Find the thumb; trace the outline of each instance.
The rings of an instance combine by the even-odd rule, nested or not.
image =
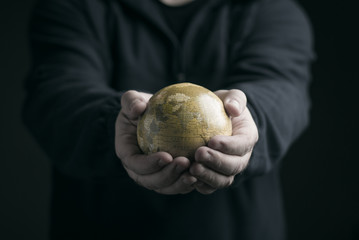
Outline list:
[[[125,115],[127,117],[131,120],[134,120],[138,118],[145,110],[147,106],[147,104],[149,100],[152,95],[150,94],[140,92],[133,90],[129,90],[122,95],[121,99],[121,103],[122,111]]]
[[[235,89],[231,89],[233,90],[220,90],[215,92],[215,93],[222,101],[224,105],[226,112],[232,117],[236,117],[240,115],[245,109],[246,108],[247,100],[246,96],[242,91]]]

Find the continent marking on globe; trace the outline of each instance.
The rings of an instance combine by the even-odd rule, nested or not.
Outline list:
[[[210,138],[216,135],[231,135],[232,131],[231,122],[224,109],[222,101],[212,92],[200,86],[188,83],[170,85],[153,95],[149,102],[147,109],[139,121],[137,135],[139,145],[142,151],[147,154],[153,153],[159,151],[169,152],[173,157],[182,156],[193,158],[195,150],[199,147],[207,144]]]

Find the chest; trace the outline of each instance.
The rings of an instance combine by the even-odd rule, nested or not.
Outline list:
[[[182,39],[177,36],[163,16],[157,15],[151,16],[129,11],[125,8],[117,6],[112,27],[113,31],[112,53],[113,59],[113,86],[119,90],[138,89],[144,91],[153,92],[167,85],[180,82],[191,82],[205,86],[210,89],[218,89],[224,86],[230,60],[232,41],[232,25],[228,7],[210,11],[198,11],[191,19],[182,33]]]

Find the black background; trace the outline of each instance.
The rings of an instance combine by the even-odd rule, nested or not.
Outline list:
[[[311,125],[291,148],[282,164],[282,176],[289,235],[290,240],[303,239],[310,240],[327,239],[353,240],[359,238],[359,159],[357,155],[358,145],[358,93],[357,89],[359,77],[358,25],[359,21],[355,1],[324,1],[302,0],[298,2],[303,6],[312,22],[316,41],[317,60],[313,67],[313,83],[311,88],[312,108]],[[28,19],[35,0],[0,0],[0,7],[0,107],[0,239],[30,239],[43,240],[47,239],[49,223],[49,199],[51,190],[50,179],[51,175],[48,161],[36,143],[28,133],[22,124],[20,116],[24,93],[22,85],[30,64],[27,36]]]

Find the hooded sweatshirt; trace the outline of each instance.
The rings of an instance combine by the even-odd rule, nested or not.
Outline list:
[[[197,0],[182,9],[177,8],[167,9],[154,0],[40,0],[34,12],[30,30],[30,37],[32,53],[32,67],[25,84],[27,95],[23,111],[24,122],[49,158],[52,168],[51,239],[228,239],[275,240],[285,239],[285,224],[279,178],[279,163],[291,145],[308,124],[310,104],[308,93],[310,78],[310,65],[313,58],[311,31],[307,18],[292,0]],[[128,176],[114,150],[114,132],[115,120],[121,108],[120,98],[123,92],[133,89],[153,93],[168,85],[185,81],[201,85],[213,91],[220,89],[240,89],[246,94],[249,109],[259,130],[259,140],[255,146],[247,168],[236,177],[233,185],[209,195],[203,195],[195,191],[184,195],[162,195],[139,186]]]

